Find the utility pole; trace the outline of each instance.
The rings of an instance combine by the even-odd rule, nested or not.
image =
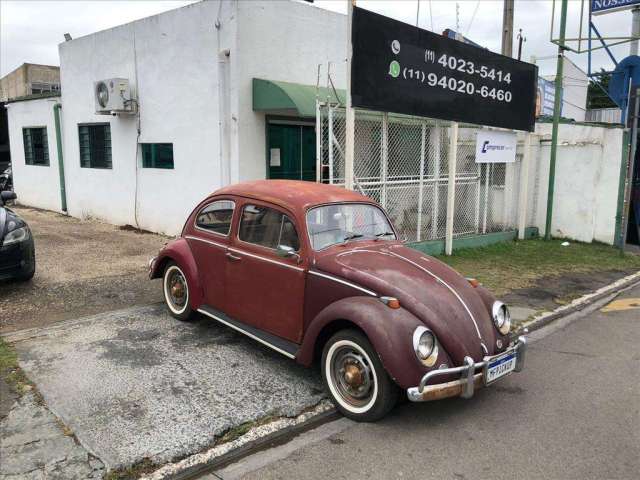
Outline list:
[[[514,0],[504,0],[503,15],[502,44],[501,53],[506,56],[511,57],[513,56],[513,30],[514,8]]]
[[[555,179],[555,171],[557,151],[558,136],[560,113],[562,105],[563,65],[565,45],[566,26],[567,8],[568,0],[562,0],[559,39],[558,43],[557,66],[557,71],[555,79],[555,93],[551,148],[550,155],[550,164],[548,185],[547,208],[545,231],[545,240],[551,240],[551,231],[553,207]]]
[[[632,8],[632,25],[631,34],[634,39],[630,43],[630,55],[638,55],[638,39],[640,36],[640,7]]]

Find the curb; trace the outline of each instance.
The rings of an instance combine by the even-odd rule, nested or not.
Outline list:
[[[520,325],[517,334],[538,330],[556,320],[586,308],[596,302],[604,298],[640,283],[640,271],[639,271],[601,288],[591,293],[574,300],[570,303],[560,307],[550,312],[543,313]]]
[[[143,476],[140,480],[191,480],[212,472],[252,454],[287,442],[292,438],[326,423],[336,420],[341,417],[329,401],[325,400],[318,404],[314,409],[295,418],[283,418],[270,423],[253,428],[237,439],[211,448],[201,453],[194,454],[178,462],[162,466],[150,474]]]

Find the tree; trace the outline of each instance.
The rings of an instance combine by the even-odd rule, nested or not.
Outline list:
[[[588,87],[587,98],[587,109],[612,108],[618,107],[604,91],[608,91],[608,87],[611,77],[611,73],[602,69],[601,72],[603,74],[598,76],[599,80],[599,84],[594,80],[590,80]]]

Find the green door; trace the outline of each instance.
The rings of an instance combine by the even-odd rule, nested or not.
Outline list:
[[[269,123],[268,128],[268,143],[267,160],[269,168],[268,179],[291,179],[315,181],[316,177],[315,146],[315,127],[308,125],[300,125]]]

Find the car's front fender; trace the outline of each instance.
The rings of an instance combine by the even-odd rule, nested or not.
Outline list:
[[[151,265],[149,274],[150,278],[162,278],[166,264],[170,261],[175,261],[185,274],[190,294],[190,305],[193,310],[197,309],[203,302],[203,289],[201,284],[197,266],[191,250],[186,239],[181,237],[168,243],[159,253]]]
[[[413,349],[412,337],[416,327],[424,325],[419,319],[403,308],[391,309],[377,298],[361,296],[342,298],[324,308],[311,322],[304,335],[302,344],[296,356],[297,361],[308,366],[313,362],[315,354],[323,347],[322,342],[327,340],[327,332],[333,333],[336,325],[345,326],[351,323],[364,332],[375,349],[388,373],[400,387],[405,388],[416,385],[420,378],[430,369],[422,365],[418,360]],[[436,365],[450,362],[447,354],[442,348]]]

